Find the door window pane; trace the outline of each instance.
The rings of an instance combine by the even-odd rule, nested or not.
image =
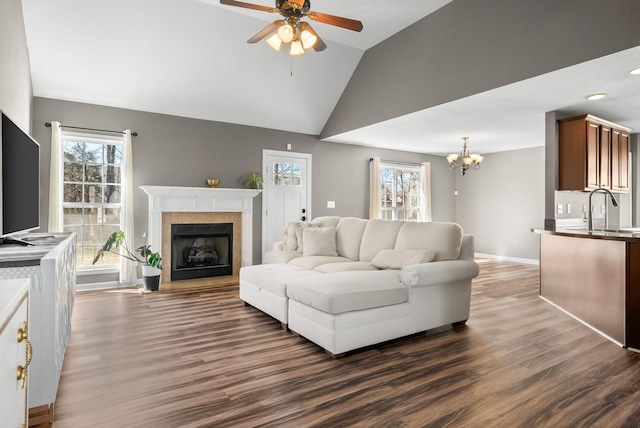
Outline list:
[[[298,164],[282,163],[277,162],[273,164],[273,181],[274,185],[281,186],[301,186],[301,165]]]

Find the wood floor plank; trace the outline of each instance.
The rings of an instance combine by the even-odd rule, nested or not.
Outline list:
[[[56,404],[55,428],[102,427],[181,428],[216,427],[518,427],[640,426],[640,355],[621,348],[539,298],[539,267],[479,258],[480,276],[473,281],[471,314],[466,326],[458,328],[444,327],[353,352],[336,361],[315,344],[283,330],[278,321],[239,301],[237,284],[208,286],[206,281],[190,287],[176,287],[157,293],[141,293],[136,289],[104,290],[77,294],[70,341],[66,354]]]

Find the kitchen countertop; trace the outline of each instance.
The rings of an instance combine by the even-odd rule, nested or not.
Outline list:
[[[586,227],[574,226],[568,226],[564,227],[556,227],[555,229],[533,228],[531,230],[532,232],[540,234],[550,234],[582,238],[600,239],[611,240],[625,241],[640,242],[640,228],[623,228],[615,230],[601,230],[587,231]]]

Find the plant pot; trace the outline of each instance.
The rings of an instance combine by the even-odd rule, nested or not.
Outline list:
[[[143,286],[145,291],[157,291],[159,290],[161,270],[150,266],[144,265],[142,266],[143,282]]]

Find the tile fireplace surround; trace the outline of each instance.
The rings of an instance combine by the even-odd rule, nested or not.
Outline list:
[[[148,241],[152,249],[160,249],[163,260],[162,282],[169,282],[171,267],[170,227],[171,223],[189,224],[194,223],[209,223],[228,222],[234,224],[233,253],[233,273],[237,276],[240,266],[253,265],[252,257],[253,239],[252,231],[253,213],[253,198],[259,194],[261,190],[194,187],[150,186],[139,186],[148,196]],[[168,234],[164,231],[169,230]]]

